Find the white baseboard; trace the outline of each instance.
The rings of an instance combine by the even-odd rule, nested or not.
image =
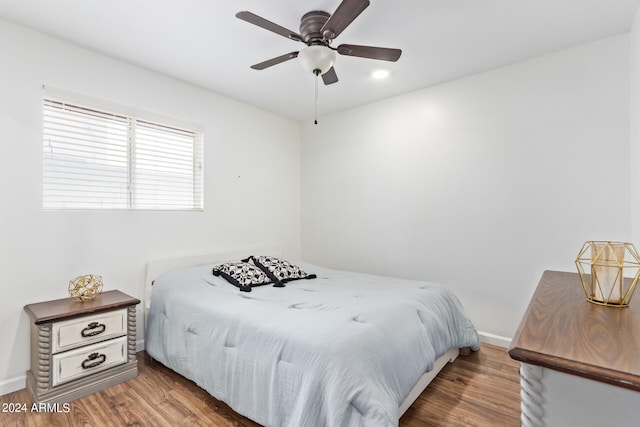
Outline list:
[[[14,392],[26,388],[26,375],[22,376],[16,377],[11,379],[0,381],[0,396]]]
[[[478,331],[478,335],[481,343],[484,343],[506,348],[509,348],[512,340],[511,338],[501,336],[485,332]]]

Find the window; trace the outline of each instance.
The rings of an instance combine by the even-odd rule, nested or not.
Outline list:
[[[202,184],[202,136],[201,132],[138,117],[90,107],[77,102],[68,102],[56,96],[50,96],[45,90],[43,125],[43,209],[113,209],[150,210],[199,210],[203,209]]]

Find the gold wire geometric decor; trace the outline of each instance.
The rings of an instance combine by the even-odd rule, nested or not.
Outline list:
[[[101,275],[82,275],[70,280],[68,289],[71,299],[75,301],[83,301],[92,300],[98,296],[102,291],[103,284]]]
[[[632,243],[600,241],[586,241],[575,260],[583,288],[588,300],[593,303],[601,305],[619,307],[628,307],[640,275],[640,256]]]

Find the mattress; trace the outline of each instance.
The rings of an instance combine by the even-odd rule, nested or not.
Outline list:
[[[452,348],[480,348],[477,333],[456,296],[443,285],[422,281],[414,281],[328,269],[294,260],[305,272],[317,274],[317,278],[286,283],[286,287],[260,286],[247,293],[212,274],[213,264],[189,267],[167,272],[156,279],[152,290],[145,344],[150,356],[194,382],[241,414],[265,426],[394,426],[398,424],[398,408],[422,375],[432,370],[435,360]]]

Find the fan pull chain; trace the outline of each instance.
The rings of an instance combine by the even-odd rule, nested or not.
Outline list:
[[[317,118],[317,114],[318,94],[318,81],[320,73],[320,70],[317,69],[313,71],[316,77],[315,82],[315,94],[314,115],[314,124],[317,125],[318,123]]]

